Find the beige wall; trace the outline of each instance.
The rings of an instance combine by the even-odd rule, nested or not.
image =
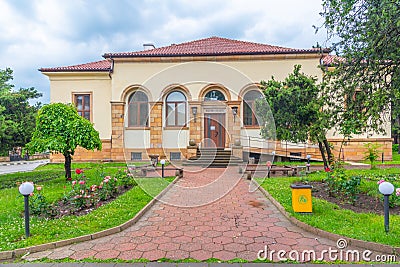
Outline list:
[[[315,58],[313,59],[291,59],[280,61],[273,60],[251,61],[244,61],[234,62],[230,61],[222,62],[197,62],[175,63],[168,63],[116,62],[114,69],[112,83],[112,100],[117,101],[121,100],[122,92],[128,88],[137,85],[143,86],[149,90],[153,101],[161,100],[163,96],[163,90],[175,84],[183,85],[190,89],[191,100],[198,100],[199,92],[206,86],[210,84],[221,84],[230,90],[232,100],[237,100],[239,92],[247,85],[269,79],[273,76],[277,79],[284,79],[287,75],[293,71],[294,65],[299,64],[303,65],[302,70],[309,75],[313,75],[321,79],[322,73],[318,67],[319,59]]]
[[[373,138],[371,139],[378,138],[391,138],[391,125],[390,118],[388,115],[388,120],[384,123],[383,128],[384,126],[385,133],[378,133],[371,131],[368,132],[363,134],[358,135],[354,135],[353,134],[352,139],[366,139]],[[332,129],[327,132],[327,138],[330,139],[334,138],[341,139],[343,138],[343,135],[338,134],[337,130],[336,129]]]
[[[101,139],[110,139],[111,133],[111,108],[110,104],[111,94],[110,90],[111,82],[108,73],[66,73],[68,74],[60,73],[46,73],[50,80],[50,102],[72,103],[73,99],[73,93],[92,93],[92,122],[95,128],[99,131]]]

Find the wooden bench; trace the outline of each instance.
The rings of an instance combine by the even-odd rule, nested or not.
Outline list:
[[[147,172],[150,171],[162,170],[162,168],[160,167],[154,167],[150,164],[151,165],[143,165],[138,168],[140,168],[141,176],[145,177],[147,176]],[[175,175],[180,177],[181,179],[183,176],[183,168],[171,167],[164,167],[164,171],[169,170],[174,170],[176,171]]]
[[[298,172],[296,167],[286,166],[280,166],[272,165],[270,168],[264,165],[250,164],[246,166],[245,171],[247,177],[245,178],[249,179],[253,176],[256,171],[266,171],[268,175],[268,177],[270,177],[270,173],[274,174],[277,172],[281,172],[286,175],[289,175],[289,172],[292,172],[292,175],[297,175],[297,171]]]
[[[182,178],[183,176],[183,168],[171,167],[164,167],[164,170],[176,170],[175,175],[175,176],[179,176],[179,178]],[[161,170],[161,168],[157,168],[157,170]]]

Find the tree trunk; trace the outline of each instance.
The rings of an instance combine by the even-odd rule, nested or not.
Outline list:
[[[322,142],[318,141],[318,143],[319,149],[323,160],[324,166],[324,170],[327,166],[328,168],[328,164],[325,154],[325,150]]]
[[[70,153],[66,153],[65,155],[64,153],[65,161],[64,167],[65,169],[65,176],[66,180],[70,180],[72,176],[71,173],[71,164],[72,158]]]
[[[331,149],[329,145],[329,143],[326,138],[324,138],[323,143],[324,143],[326,152],[327,152],[329,166],[330,165],[333,163],[333,157]]]
[[[398,154],[400,154],[400,143],[399,136],[399,132],[396,133],[396,140],[398,145],[399,143],[398,150]],[[400,118],[399,115],[396,119],[399,129],[400,129]]]

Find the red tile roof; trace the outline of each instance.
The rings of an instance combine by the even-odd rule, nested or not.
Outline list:
[[[68,66],[61,67],[47,68],[43,68],[39,69],[39,71],[44,72],[72,72],[70,71],[77,72],[100,72],[105,71],[107,72],[111,70],[111,61],[107,60],[102,60],[100,61],[92,62],[83,64]]]
[[[212,37],[208,38],[157,48],[142,51],[118,53],[107,53],[102,56],[107,59],[105,60],[70,66],[38,69],[42,72],[107,72],[112,70],[112,62],[107,58],[130,57],[171,57],[178,56],[182,57],[187,56],[213,56],[236,55],[256,55],[279,54],[303,54],[308,53],[317,54],[321,51],[319,48],[301,49],[296,49],[270,45],[244,41],[235,40],[218,37]],[[323,49],[322,53],[328,53],[329,49]]]
[[[306,53],[317,53],[321,50],[319,48],[303,49],[296,49],[270,45],[229,39],[218,37],[212,37],[179,44],[174,44],[169,46],[134,52],[114,53],[107,53],[103,55],[104,58],[119,57],[154,57],[193,56],[211,56],[234,55],[244,55],[267,54],[292,54],[297,53],[301,54]],[[324,52],[328,52],[326,49]]]
[[[327,66],[332,66],[337,64],[341,62],[343,62],[346,60],[342,57],[340,57],[336,55],[327,55],[322,58],[322,60],[324,65]]]

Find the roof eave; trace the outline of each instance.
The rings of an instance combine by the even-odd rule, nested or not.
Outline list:
[[[324,49],[322,50],[310,50],[284,51],[262,52],[254,52],[248,53],[250,52],[236,53],[206,53],[184,54],[179,54],[181,53],[173,54],[127,54],[113,53],[109,53],[103,54],[103,58],[142,58],[151,57],[149,58],[158,57],[183,57],[206,56],[231,56],[254,55],[262,55],[285,54],[312,54],[329,53],[331,49]]]
[[[69,69],[51,69],[41,68],[37,70],[43,73],[58,72],[108,72],[112,69],[111,68],[105,69],[95,69],[97,70],[91,69],[93,70],[87,69],[89,70],[77,69],[73,70]]]

